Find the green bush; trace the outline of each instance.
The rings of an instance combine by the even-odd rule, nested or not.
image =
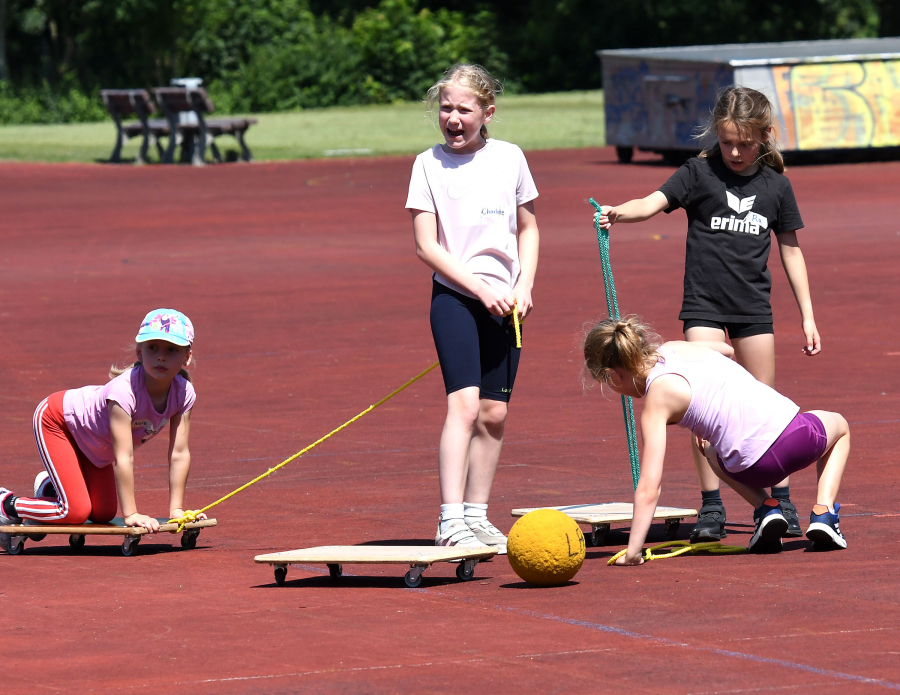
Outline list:
[[[62,89],[53,89],[46,83],[40,87],[30,87],[14,88],[6,82],[0,82],[0,124],[59,123],[94,122],[104,120],[109,117],[98,96],[86,94],[73,86]]]
[[[349,27],[326,16],[316,17],[307,11],[298,13],[282,32],[257,45],[235,69],[223,69],[220,78],[211,82],[210,91],[217,104],[227,111],[276,111],[300,108],[379,103],[422,99],[427,89],[447,67],[456,62],[480,62],[503,78],[507,59],[490,41],[494,26],[494,16],[485,10],[469,16],[444,9],[436,10],[418,9],[414,0],[382,0],[378,7],[365,10],[357,15]]]

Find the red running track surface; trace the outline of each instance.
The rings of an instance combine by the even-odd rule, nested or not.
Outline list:
[[[290,569],[286,588],[275,587],[271,568],[252,563],[255,554],[326,544],[430,541],[438,512],[436,447],[446,406],[439,374],[431,375],[300,460],[214,510],[220,527],[201,533],[197,550],[181,552],[176,538],[144,539],[135,558],[120,557],[116,539],[92,540],[80,555],[71,554],[64,536],[28,544],[20,557],[0,555],[0,634],[6,691],[222,692],[563,691],[650,693],[866,692],[900,688],[898,497],[898,268],[900,237],[896,201],[900,163],[794,167],[789,172],[808,228],[801,233],[824,351],[813,359],[802,356],[798,312],[774,252],[773,267],[779,388],[803,407],[838,410],[852,423],[853,452],[840,496],[848,551],[813,554],[804,538],[787,542],[781,556],[683,557],[628,569],[606,567],[606,559],[626,543],[626,529],[612,534],[610,547],[590,549],[584,567],[568,587],[532,590],[517,579],[504,557],[478,566],[474,583],[458,583],[451,565],[430,568],[420,590],[402,589],[402,566],[352,566],[336,586],[321,567]],[[3,164],[0,168],[0,324],[4,333],[0,389],[1,485],[27,492],[39,467],[30,425],[34,406],[52,391],[103,382],[110,362],[123,363],[140,318],[151,308],[172,305],[195,322],[198,402],[192,419],[190,507],[204,506],[328,432],[436,360],[428,325],[430,274],[416,258],[405,200],[411,157],[186,168]],[[673,171],[646,158],[624,167],[605,149],[531,153],[542,242],[534,313],[525,326],[525,348],[491,507],[491,519],[508,531],[512,507],[630,500],[630,478],[619,401],[582,388],[578,346],[582,325],[604,314],[600,266],[587,197],[614,203],[651,193]],[[667,337],[677,338],[686,223],[681,212],[613,231],[612,258],[622,311],[641,313]],[[142,512],[166,514],[165,441],[161,437],[136,453],[138,498]],[[699,496],[684,433],[673,431],[662,504],[696,507]],[[729,542],[747,544],[751,509],[728,490]],[[815,501],[814,474],[807,470],[792,477],[793,496],[804,516]],[[651,543],[663,540],[661,524],[651,531]]]

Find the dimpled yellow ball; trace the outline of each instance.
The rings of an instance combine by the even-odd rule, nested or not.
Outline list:
[[[583,534],[575,521],[562,512],[552,509],[537,509],[517,519],[509,534],[507,548],[509,562],[518,576],[528,583],[539,586],[555,586],[563,584],[573,578],[580,569],[585,557],[585,542]]]

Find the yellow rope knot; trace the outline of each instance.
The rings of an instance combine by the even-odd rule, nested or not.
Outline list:
[[[741,546],[723,545],[717,542],[699,543],[692,544],[686,541],[671,541],[647,548],[644,552],[644,561],[650,561],[671,558],[688,553],[694,554],[705,551],[714,554],[735,554],[747,552],[747,548]],[[608,560],[608,565],[614,565],[619,558],[625,555],[627,549],[623,549]],[[653,551],[672,547],[679,548],[668,552],[656,554]]]
[[[169,519],[169,523],[178,523],[178,528],[172,533],[177,533],[183,531],[187,523],[193,523],[199,520],[199,515],[201,514],[201,510],[186,510],[181,517]]]

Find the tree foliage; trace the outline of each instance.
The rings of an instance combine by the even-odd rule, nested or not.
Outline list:
[[[220,110],[259,111],[418,99],[446,67],[457,61],[481,62],[514,89],[540,91],[594,88],[601,85],[597,49],[874,36],[900,34],[900,11],[895,0],[774,0],[764,3],[739,0],[523,0],[261,0],[0,0],[0,122],[95,119],[103,115],[95,92],[100,88],[151,87],[167,83],[172,76],[202,76]]]

